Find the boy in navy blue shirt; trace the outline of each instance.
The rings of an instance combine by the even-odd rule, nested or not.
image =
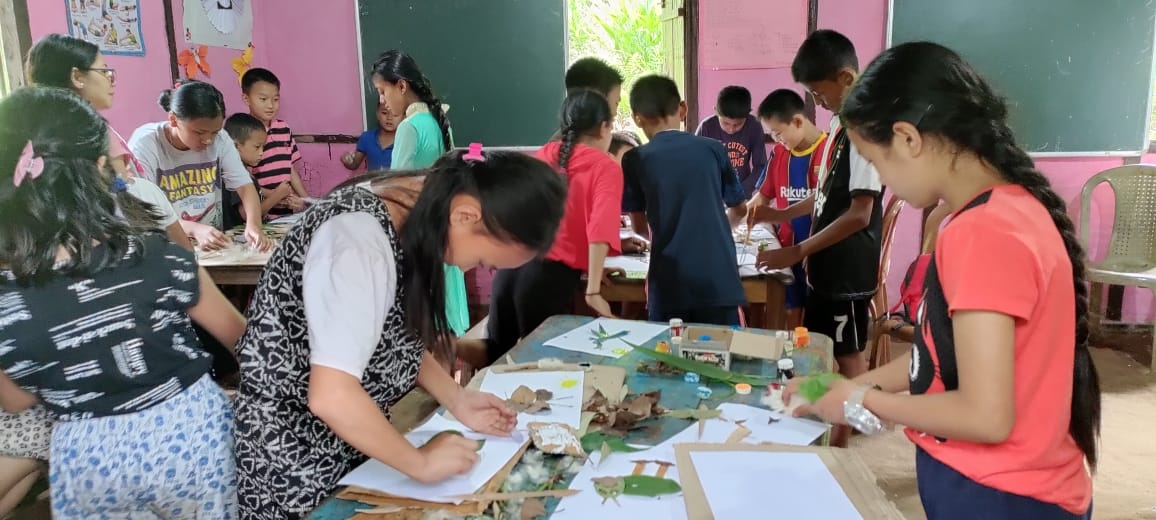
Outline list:
[[[630,213],[635,232],[651,239],[651,253],[648,277],[648,314],[651,321],[667,321],[672,318],[701,323],[735,325],[739,323],[738,308],[746,303],[737,267],[736,250],[731,228],[745,217],[745,195],[725,149],[718,141],[681,131],[687,109],[673,80],[659,76],[648,76],[637,80],[630,93],[630,102],[635,122],[649,138],[649,143],[626,153],[622,159],[625,178],[623,209]]]

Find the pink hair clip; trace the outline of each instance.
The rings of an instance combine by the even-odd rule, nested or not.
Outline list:
[[[30,179],[34,179],[38,177],[43,173],[44,167],[44,159],[35,155],[31,141],[29,140],[24,147],[16,165],[14,172],[13,182],[16,187],[20,186],[26,177]]]
[[[483,148],[482,143],[474,142],[469,145],[467,153],[462,156],[464,160],[484,162],[485,158],[482,153]]]

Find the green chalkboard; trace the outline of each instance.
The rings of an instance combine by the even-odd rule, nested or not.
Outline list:
[[[1032,153],[1049,155],[1134,154],[1148,149],[1148,129],[1153,91],[1153,44],[1156,37],[1156,2],[1149,0],[891,0],[889,44],[926,40],[944,44],[960,53],[989,79],[1010,102],[1012,125],[1022,146]]]
[[[518,146],[539,145],[548,140],[557,127],[558,110],[564,95],[564,77],[566,62],[565,0],[358,0],[359,40],[365,74],[369,74],[373,62],[384,50],[399,49],[411,54],[432,82],[435,93],[447,104],[456,147],[477,141],[489,146]],[[366,76],[363,84],[367,121],[374,127],[377,94]]]

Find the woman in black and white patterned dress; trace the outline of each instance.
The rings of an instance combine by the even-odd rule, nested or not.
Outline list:
[[[549,165],[520,153],[472,151],[445,154],[430,170],[370,175],[336,190],[305,213],[268,262],[250,308],[249,324],[238,348],[242,378],[236,402],[236,437],[240,512],[243,519],[298,519],[307,515],[334,490],[339,479],[370,456],[422,482],[435,482],[468,471],[477,460],[476,443],[457,436],[444,436],[421,448],[414,448],[390,423],[389,408],[418,384],[467,426],[484,434],[510,434],[517,417],[497,396],[461,389],[438,360],[452,360],[453,342],[444,309],[445,285],[443,262],[466,269],[480,266],[514,268],[549,250],[563,214],[566,184]]]

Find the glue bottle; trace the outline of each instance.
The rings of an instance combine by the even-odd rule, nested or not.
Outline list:
[[[669,332],[671,338],[678,337],[682,335],[684,324],[682,319],[678,318],[673,318],[669,320]]]
[[[672,354],[680,356],[682,355],[682,342],[683,338],[680,336],[672,336],[670,339],[670,349]]]
[[[789,380],[795,377],[794,366],[794,361],[790,358],[782,358],[777,363],[780,382],[785,385]]]

